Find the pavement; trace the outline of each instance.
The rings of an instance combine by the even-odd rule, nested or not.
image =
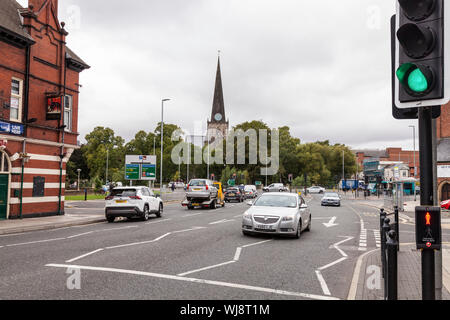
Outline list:
[[[104,214],[104,200],[91,200],[87,201],[65,201],[65,214],[60,216],[56,216],[33,218],[29,218],[19,219],[0,221],[0,235],[4,235],[21,233],[35,231],[48,230],[69,227],[86,225],[104,222],[106,221]],[[181,201],[184,197],[184,192],[178,191],[174,192],[166,192],[162,197],[165,203],[175,203]]]
[[[417,250],[414,241],[402,241],[404,238],[403,226],[415,227],[415,207],[420,205],[420,198],[415,201],[406,201],[404,204],[404,212],[399,213],[400,221],[400,250],[398,254],[398,300],[422,300],[421,252]],[[360,275],[355,296],[351,298],[358,300],[384,300],[384,280],[380,274],[382,266],[380,249],[376,249],[360,257],[359,268]],[[442,258],[442,300],[450,300],[450,243],[445,241],[441,252]],[[369,207],[380,209],[384,207],[384,199],[376,197],[372,197],[358,202]],[[450,212],[446,210],[442,210],[442,231],[445,236],[450,235]],[[348,201],[353,197],[349,196]],[[407,232],[411,234],[415,232]]]

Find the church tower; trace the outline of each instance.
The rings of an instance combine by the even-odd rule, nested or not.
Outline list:
[[[225,114],[224,98],[223,93],[221,74],[220,61],[220,57],[219,55],[216,77],[215,89],[212,109],[211,120],[207,124],[207,128],[208,132],[207,134],[209,143],[213,143],[216,141],[226,138],[228,134],[229,128],[229,121],[227,121]]]

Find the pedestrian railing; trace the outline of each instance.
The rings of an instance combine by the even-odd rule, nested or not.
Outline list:
[[[398,208],[396,207],[394,213],[387,214],[382,208],[380,214],[381,251],[382,273],[384,280],[384,296],[385,300],[398,300],[398,295],[397,291],[398,285],[398,264],[399,238],[399,227]],[[391,223],[389,216],[394,216],[394,223]]]

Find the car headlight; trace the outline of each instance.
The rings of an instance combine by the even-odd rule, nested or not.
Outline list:
[[[243,219],[251,220],[251,214],[246,212],[243,214]]]
[[[282,222],[283,221],[287,222],[294,221],[294,216],[286,216],[282,218]]]

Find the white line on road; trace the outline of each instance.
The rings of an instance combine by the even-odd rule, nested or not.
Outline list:
[[[93,233],[95,231],[92,231],[84,233],[71,236],[67,237],[67,239],[70,239],[86,235]]]
[[[106,247],[106,249],[113,249],[127,247],[131,246],[140,245],[156,242],[166,237],[172,233],[167,233],[155,239],[147,241],[138,242],[121,245],[116,246]]]
[[[217,221],[210,223],[209,224],[209,225],[213,225],[225,223],[236,221],[233,219],[229,220],[225,219]]]
[[[343,257],[333,262],[319,268],[315,271],[323,292],[326,295],[331,295],[331,294],[325,280],[322,275],[321,271],[322,271],[331,267],[348,259],[348,255],[342,250],[338,246],[353,239],[353,237],[345,237],[347,238],[334,244],[332,247],[338,251]]]
[[[159,223],[164,222],[166,222],[172,220],[171,218],[167,218],[169,219],[160,220],[153,222],[154,221],[145,223],[146,225]]]
[[[322,290],[326,296],[331,296],[331,292],[330,292],[328,287],[320,271],[318,270],[315,271],[315,272],[321,286]]]
[[[209,266],[194,270],[178,274],[178,276],[184,276],[190,274],[199,272],[215,268],[234,263],[239,261],[242,250],[242,249],[272,241],[273,240],[265,240],[267,241],[263,241],[246,245],[237,248],[234,256],[233,260],[210,266]]]
[[[66,240],[66,238],[54,238],[56,239],[51,239],[43,240],[28,242],[14,244],[6,245],[6,247],[10,247],[26,245],[40,243],[51,242],[55,241]]]
[[[99,249],[98,249],[94,251],[87,253],[78,257],[71,259],[72,260],[67,260],[66,263],[71,263],[75,261],[79,260],[88,256],[104,250],[103,248]]]
[[[164,279],[210,285],[253,291],[261,292],[280,295],[299,297],[316,300],[339,300],[338,298],[311,294],[273,289],[261,287],[216,281],[207,280],[201,279],[191,278],[162,274],[153,273],[131,270],[84,266],[73,265],[55,264],[47,264],[46,267],[51,267],[68,269],[69,268],[74,269],[95,271],[116,273],[127,274],[150,277]]]

